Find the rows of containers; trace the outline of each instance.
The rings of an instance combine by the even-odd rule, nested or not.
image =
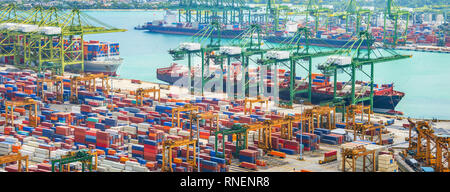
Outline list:
[[[0,128],[0,156],[13,152],[19,152],[29,155],[31,161],[39,163],[47,163],[51,160],[59,158],[69,151],[87,148],[96,150],[99,155],[98,171],[155,171],[162,166],[162,142],[167,139],[176,140],[188,139],[190,134],[187,114],[182,114],[180,124],[172,126],[171,115],[173,109],[189,103],[199,107],[200,111],[214,111],[219,113],[221,129],[229,129],[235,123],[249,123],[282,118],[282,114],[278,114],[276,110],[262,111],[260,107],[255,107],[251,115],[242,115],[243,109],[243,102],[201,97],[189,101],[180,99],[174,94],[169,94],[167,98],[161,98],[160,102],[145,97],[143,106],[137,108],[135,98],[130,94],[124,94],[104,95],[100,86],[93,92],[88,92],[82,84],[79,89],[79,100],[82,105],[72,107],[71,112],[60,112],[42,103],[39,104],[38,127],[29,126],[28,117],[21,119],[19,117],[25,114],[25,110],[22,106],[14,108],[14,116],[20,120],[14,127],[9,126]],[[243,152],[236,153],[236,137],[231,135],[225,138],[225,150],[221,148],[222,135],[218,135],[219,143],[218,155],[214,151],[215,137],[207,119],[206,124],[199,127],[192,126],[194,131],[199,131],[200,139],[200,171],[224,172],[229,170],[228,166],[234,158],[239,160],[244,168],[256,169],[258,165],[265,165],[259,159],[263,154],[262,150],[256,147],[258,132],[249,132],[249,148]],[[320,142],[336,145],[343,142],[342,136],[330,133],[327,129],[317,129],[312,133],[300,133],[301,123],[295,123],[293,129],[293,140],[287,140],[280,137],[280,127],[274,127],[272,131],[272,145],[275,152],[292,155],[300,153],[300,147],[304,151],[311,151],[318,150]],[[40,102],[41,98],[36,95],[37,88],[36,81],[37,77],[33,74],[22,72],[13,73],[9,72],[0,72],[0,91],[9,100],[22,100],[28,96]],[[172,151],[173,163],[172,167],[176,171],[194,171],[193,167],[187,162],[186,153],[190,155],[193,149],[179,147]],[[70,79],[64,79],[64,97],[67,102],[70,93]],[[49,100],[55,99],[55,94],[49,87],[44,85],[44,93]],[[46,169],[33,169],[41,172]],[[2,114],[6,108],[2,106]]]

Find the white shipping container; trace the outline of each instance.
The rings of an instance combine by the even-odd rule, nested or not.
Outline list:
[[[191,51],[200,50],[201,46],[201,44],[197,43],[184,42],[179,45],[180,49],[185,49]]]
[[[331,55],[333,56],[328,56],[327,59],[327,63],[331,64],[342,65],[346,65],[351,64],[352,60],[352,57],[348,56],[343,56],[335,55]]]
[[[266,53],[266,57],[270,59],[288,59],[290,55],[290,52],[288,51],[269,51]]]

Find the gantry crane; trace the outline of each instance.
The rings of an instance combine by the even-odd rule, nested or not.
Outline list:
[[[191,38],[191,42],[186,43],[186,42],[180,44],[178,48],[169,50],[169,54],[173,56],[174,60],[183,60],[186,54],[188,58],[188,70],[189,74],[187,79],[188,86],[191,94],[194,94],[194,87],[195,75],[192,69],[192,63],[191,61],[193,56],[201,57],[201,94],[204,95],[204,87],[206,83],[212,79],[212,77],[208,76],[205,77],[205,68],[207,73],[209,70],[209,66],[211,62],[211,55],[214,55],[214,51],[219,50],[221,42],[221,29],[220,25],[217,21],[213,21],[208,25],[204,28],[198,32]],[[209,38],[209,43],[205,46],[201,46],[203,42],[207,41]],[[213,32],[217,33],[216,38],[211,35]]]
[[[22,101],[5,101],[5,117],[6,121],[5,126],[14,126],[14,108],[17,107],[25,106],[29,106],[29,125],[33,127],[37,127],[38,123],[38,119],[37,108],[38,102],[32,99],[27,97]]]
[[[64,77],[60,76],[53,75],[52,77],[48,78],[42,77],[44,78],[38,78],[37,81],[37,91],[38,95],[42,98],[43,101],[47,101],[47,99],[44,92],[44,84],[45,82],[47,86],[47,90],[54,88],[54,89],[56,96],[56,100],[62,102],[64,102],[64,96],[63,98],[64,89],[63,78]]]
[[[259,96],[257,96],[257,98],[252,99],[248,98],[244,98],[244,114],[247,114],[247,112],[250,116],[252,113],[252,107],[253,103],[260,103],[262,109],[264,102],[266,106],[266,110],[268,110],[268,100],[267,98],[263,98]],[[249,106],[247,109],[247,104],[249,104]]]
[[[63,165],[68,165],[67,167],[67,171],[70,172],[70,163],[77,162],[81,162],[82,164],[82,170],[80,171],[84,172],[86,167],[86,166],[90,173],[93,170],[97,170],[97,165],[98,159],[97,152],[93,152],[87,149],[81,149],[83,150],[75,151],[70,151],[68,155],[63,156],[59,159],[53,160],[51,160],[52,172],[56,172],[55,165],[58,164],[58,171],[60,172],[64,171]],[[94,164],[93,162],[94,159]]]
[[[383,38],[383,43],[386,45],[396,46],[399,43],[403,45],[406,43],[406,39],[408,28],[409,19],[412,13],[406,10],[403,10],[395,5],[393,0],[388,0],[386,1],[387,3],[386,8],[384,12],[384,25],[383,29],[384,33]],[[399,21],[402,21],[402,19],[406,20],[405,25],[401,25],[401,27],[404,27],[404,31],[400,31],[400,36],[399,33]],[[393,25],[394,29],[392,33],[388,33],[387,31],[388,21]]]
[[[104,95],[108,95],[110,93],[111,89],[109,82],[110,79],[109,76],[102,73],[98,73],[100,74],[84,74],[80,76],[75,76],[71,77],[70,87],[71,89],[70,101],[73,103],[77,104],[79,103],[78,98],[78,91],[79,87],[83,84],[85,85],[85,89],[89,91],[90,92],[95,92],[97,88],[96,87],[96,83],[97,79],[101,79],[102,91]]]
[[[354,41],[352,47],[356,44],[357,49],[348,48],[340,49],[336,55],[327,59],[326,63],[319,65],[318,68],[326,77],[332,76],[334,77],[333,92],[333,100],[340,100],[345,101],[351,104],[355,104],[360,102],[369,101],[373,111],[374,80],[374,64],[377,63],[392,61],[404,59],[413,57],[410,55],[402,55],[389,48],[383,48],[377,47],[378,45],[374,44],[373,36],[367,31],[361,31],[358,35],[358,40]],[[350,77],[350,83],[348,83],[351,87],[351,92],[339,94],[339,98],[337,91],[337,71],[345,71]],[[370,78],[369,87],[370,85],[370,91],[368,95],[366,94],[366,90],[362,89],[363,92],[356,94],[355,88],[356,86],[356,69],[360,69],[366,76]],[[363,69],[364,66],[370,66],[370,74],[367,74]],[[367,46],[365,50],[362,47],[364,41]],[[346,72],[347,68],[351,70],[351,72]]]
[[[14,162],[19,162],[17,163],[18,171],[21,172],[22,172],[22,161],[25,160],[25,172],[28,172],[28,166],[29,164],[28,157],[29,159],[28,155],[23,156],[19,153],[17,154],[12,154],[8,155],[0,156],[0,165]]]
[[[297,32],[291,37],[282,42],[283,46],[282,47],[274,48],[270,51],[266,51],[266,58],[257,61],[258,65],[263,66],[275,66],[275,77],[278,77],[278,66],[287,66],[290,72],[289,77],[289,85],[279,92],[288,92],[289,94],[281,94],[281,97],[289,95],[288,102],[279,102],[277,98],[275,98],[275,102],[289,108],[292,108],[295,96],[302,93],[307,93],[308,102],[311,102],[312,98],[312,58],[321,57],[336,54],[337,50],[322,50],[319,48],[311,47],[309,41],[312,37],[312,36],[308,28],[302,27],[297,29]],[[300,83],[296,85],[295,81],[297,68],[299,66],[306,70],[308,82],[306,87]],[[278,78],[274,78],[274,83],[275,85],[273,91],[278,93]],[[284,57],[271,56],[273,55],[286,55]]]
[[[270,121],[264,121],[266,122],[251,124],[247,125],[247,124],[242,125],[245,130],[245,140],[244,145],[245,143],[245,148],[248,148],[248,135],[249,131],[257,131],[258,135],[258,147],[262,149],[265,153],[269,153],[272,149],[272,138],[271,140],[272,126],[277,126],[276,122]]]
[[[180,124],[181,120],[180,116],[181,112],[197,112],[199,111],[199,107],[191,104],[186,104],[186,105],[175,108],[173,108],[171,114],[172,114],[172,118],[171,123],[172,123],[172,127],[175,127],[175,125],[179,127],[181,127]]]
[[[410,118],[408,120],[410,124],[409,145],[408,149],[414,158],[420,161],[422,161],[428,166],[433,167],[436,172],[450,172],[450,167],[449,163],[450,157],[449,145],[450,143],[450,136],[448,135],[436,134],[434,130],[431,126],[427,121],[419,121],[413,122]],[[414,129],[416,133],[415,137],[411,135],[411,130]]]
[[[68,11],[61,11],[53,7],[45,9],[41,6],[35,6],[30,10],[18,10],[16,5],[12,4],[0,10],[1,17],[0,22],[1,27],[0,32],[2,38],[0,38],[0,56],[14,56],[14,64],[19,65],[22,63],[30,68],[36,68],[40,71],[44,63],[55,63],[61,68],[60,73],[64,73],[65,66],[72,65],[80,65],[81,70],[84,71],[84,35],[127,31],[124,29],[117,29],[83,13],[79,9],[75,9]]]
[[[336,122],[336,109],[335,107],[325,106],[316,106],[312,108],[312,116],[313,120],[312,120],[314,123],[314,117],[316,121],[315,127],[318,128],[326,128],[331,130],[335,128]]]
[[[161,171],[166,172],[173,172],[172,162],[173,162],[172,152],[173,148],[181,147],[186,146],[186,151],[187,149],[186,156],[186,162],[193,166],[194,168],[198,166],[198,165],[196,161],[196,155],[197,153],[196,148],[197,140],[195,139],[191,140],[189,139],[187,140],[175,141],[168,139],[170,140],[166,140],[163,142],[162,155],[162,164]],[[193,156],[192,154],[193,159],[191,161],[190,154],[190,146],[194,147],[193,148]]]
[[[375,172],[376,168],[375,159],[375,150],[369,150],[365,148],[363,144],[354,148],[343,148],[341,151],[342,161],[342,165],[341,167],[343,172],[347,172],[349,171],[356,172],[356,162],[359,158],[363,158],[362,168],[363,168],[362,172],[366,172],[366,170],[370,172]]]
[[[362,124],[364,124],[364,112],[367,111],[366,113],[367,115],[367,123],[370,123],[371,113],[371,108],[370,106],[358,105],[350,105],[346,107],[346,122],[346,129],[353,130],[354,132],[354,140],[356,140],[356,129],[357,131],[356,115],[357,113],[361,113],[361,116],[360,121],[362,121],[361,125]]]
[[[210,128],[210,133],[211,135],[213,131],[215,132],[220,130],[219,125],[219,114],[208,111],[209,112],[203,112],[201,113],[193,111],[190,111],[189,116],[188,114],[190,121],[190,139],[194,138],[193,137],[193,134],[192,127],[195,122],[197,128],[197,132],[199,130],[200,122],[200,121],[205,120],[205,124],[207,123],[206,121],[208,120],[210,121],[210,125],[209,130]]]
[[[160,99],[160,89],[155,87],[151,88],[149,88],[143,89],[144,88],[139,88],[135,91],[136,101],[136,106],[142,106],[145,95],[149,93],[153,93],[153,99],[157,100],[159,103]],[[156,94],[158,94],[158,97],[156,97]]]
[[[247,138],[246,140],[247,133],[246,128],[241,124],[236,123],[229,129],[222,129],[220,130],[215,132],[215,146],[214,150],[217,157],[224,157],[225,153],[225,140],[226,136],[231,135],[235,135],[236,137],[236,150],[234,154],[235,156],[239,156],[239,151],[245,149],[247,145]],[[219,136],[218,138],[219,133],[222,137],[222,145],[223,155],[218,154],[219,144],[218,146]]]
[[[178,0],[169,3],[165,2],[157,3],[152,6],[154,9],[177,10],[178,12],[178,22],[195,23],[201,23],[199,24],[209,23],[212,21],[220,21],[224,24],[238,24],[243,25],[246,23],[256,22],[252,14],[255,9],[246,4],[246,2],[242,0],[221,0],[211,1],[189,0]]]

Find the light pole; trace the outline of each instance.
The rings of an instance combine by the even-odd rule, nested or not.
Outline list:
[[[302,151],[303,153],[302,146],[302,135],[303,125],[304,127],[302,119],[303,110],[303,106],[304,100],[300,100],[301,107],[300,120],[300,132],[301,136],[300,137],[300,141],[299,145],[300,151],[299,155],[298,160],[304,160],[303,157]]]

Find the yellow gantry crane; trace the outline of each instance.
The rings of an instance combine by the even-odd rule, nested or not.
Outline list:
[[[256,96],[258,97],[254,99],[246,98],[244,100],[244,114],[245,114],[249,113],[251,116],[252,111],[252,107],[253,103],[260,103],[261,105],[261,107],[262,109],[264,102],[266,106],[266,109],[268,109],[268,100],[267,98],[263,98],[259,96]],[[249,104],[249,108],[247,108],[247,104]]]
[[[139,88],[135,91],[136,101],[136,106],[142,106],[143,104],[143,100],[147,93],[153,93],[153,99],[156,100],[157,97],[158,102],[160,101],[160,89],[155,87],[151,88],[146,88],[148,89]],[[158,94],[158,98],[157,96],[156,98],[156,94]]]
[[[364,121],[364,111],[367,111],[368,117],[367,122],[370,123],[371,117],[371,113],[370,106],[356,105],[348,105],[346,109],[346,129],[356,130],[356,115],[357,113],[361,113],[361,121]]]
[[[190,140],[190,139],[178,141],[174,141],[169,139],[170,140],[166,140],[163,142],[162,155],[163,156],[162,163],[161,171],[166,172],[172,172],[174,171],[172,165],[172,152],[173,148],[185,146],[187,151],[186,154],[186,162],[193,166],[194,169],[198,166],[196,160],[196,147],[197,141],[196,139]],[[193,157],[192,161],[189,157],[190,157],[190,148],[191,145],[193,148]]]
[[[356,162],[359,158],[363,158],[363,165],[362,163],[363,172],[366,172],[366,169],[373,172],[376,170],[375,159],[375,150],[368,150],[362,145],[351,149],[342,149],[341,153],[342,157],[342,171],[345,172],[351,171],[352,172],[356,172]]]
[[[56,94],[56,100],[62,102],[64,102],[63,93],[64,92],[63,77],[61,76],[53,76],[49,79],[50,78],[39,78],[37,79],[37,83],[38,95],[43,99],[41,100],[45,101],[48,99],[45,97],[44,88],[44,83],[48,84],[47,85],[47,90],[54,88],[56,90],[54,90]]]
[[[219,117],[218,113],[208,112],[204,112],[200,113],[193,111],[192,110],[189,114],[190,124],[190,136],[191,140],[193,138],[193,134],[192,127],[194,123],[196,123],[197,129],[198,131],[200,124],[199,122],[204,119],[206,124],[208,119],[210,122],[210,133],[211,135],[214,127],[214,132],[219,131]],[[214,124],[215,121],[215,126]]]
[[[381,125],[375,125],[371,123],[367,123],[369,124],[356,124],[354,127],[354,140],[356,140],[358,136],[361,140],[369,140],[373,142],[375,142],[379,145],[382,145],[382,135],[385,130],[385,126],[380,124]],[[378,132],[378,136],[376,140],[374,141],[375,136],[375,132]],[[366,132],[369,131],[372,133],[369,135],[367,135]]]
[[[111,88],[109,82],[109,76],[102,73],[98,73],[100,74],[87,74],[80,76],[73,76],[71,79],[70,88],[71,86],[71,92],[70,101],[73,103],[78,103],[78,90],[80,85],[84,84],[87,91],[94,92],[96,91],[96,83],[97,79],[101,79],[102,90],[104,95],[108,95],[111,90]]]
[[[26,98],[22,101],[5,101],[5,113],[6,122],[5,126],[14,126],[14,116],[13,112],[15,107],[28,106],[29,106],[29,125],[33,127],[37,127],[38,122],[37,109],[37,101],[36,101],[31,98]]]
[[[444,135],[436,134],[429,123],[425,121],[418,121],[414,123],[410,118],[408,120],[410,124],[409,143],[409,150],[415,150],[414,157],[417,160],[425,162],[426,165],[433,167],[436,172],[450,172],[450,164],[449,166],[450,158],[449,148],[450,142],[450,135]],[[414,127],[417,134],[416,136],[412,136],[411,131]]]
[[[273,125],[273,123],[270,119],[266,121],[261,123],[252,124],[248,125],[242,125],[245,130],[245,145],[247,149],[248,147],[248,133],[251,131],[257,131],[258,133],[258,147],[264,150],[266,153],[271,151],[272,147],[272,143],[271,134],[272,133],[271,129]]]
[[[22,156],[19,152],[18,154],[14,154],[2,156],[0,156],[0,164],[5,164],[14,162],[18,162],[18,171],[21,172],[22,172],[22,161],[25,160],[25,172],[28,172],[28,167],[29,163],[28,159],[28,155]]]
[[[177,126],[180,126],[180,121],[181,121],[180,117],[180,113],[183,112],[190,112],[199,111],[199,107],[198,106],[194,106],[191,104],[186,104],[186,105],[175,108],[172,109],[172,127],[175,127],[175,121],[177,124]]]

